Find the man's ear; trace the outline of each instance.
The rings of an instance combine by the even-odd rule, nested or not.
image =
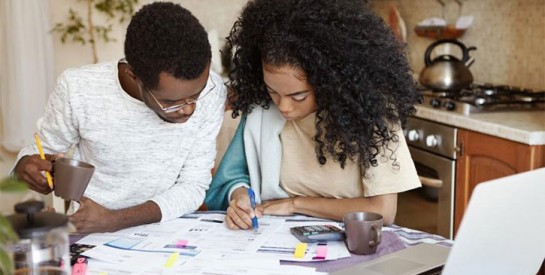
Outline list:
[[[126,74],[131,78],[134,80],[132,81],[136,81],[137,77],[133,70],[130,66],[129,64],[128,67],[127,65],[125,69],[124,68]]]

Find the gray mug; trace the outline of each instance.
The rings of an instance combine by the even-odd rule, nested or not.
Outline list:
[[[54,194],[66,200],[72,200],[79,201],[83,195],[94,172],[95,167],[91,164],[73,159],[65,158],[61,158],[54,161]]]
[[[344,215],[343,220],[345,228],[346,238],[346,243],[349,251],[355,254],[360,254],[367,255],[375,253],[377,248],[381,241],[381,232],[383,224],[383,217],[379,214],[371,212],[353,212]]]

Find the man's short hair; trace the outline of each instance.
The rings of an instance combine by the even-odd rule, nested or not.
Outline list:
[[[174,3],[157,2],[143,6],[133,17],[127,29],[124,49],[126,58],[135,73],[147,87],[154,88],[158,85],[160,73],[165,72],[170,74],[179,79],[191,80],[197,78],[211,61],[211,49],[206,32],[196,17],[191,14],[188,10]]]

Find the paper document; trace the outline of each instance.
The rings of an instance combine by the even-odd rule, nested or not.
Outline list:
[[[351,256],[342,241],[337,241],[303,244],[290,233],[290,228],[303,225],[329,224],[339,226],[338,222],[302,216],[279,217],[265,216],[259,219],[259,231],[255,234],[253,230],[229,230],[224,223],[225,213],[205,212],[186,216],[174,220],[134,227],[112,233],[90,234],[77,243],[97,245],[96,247],[85,251],[82,255],[92,258],[89,262],[89,274],[104,272],[117,274],[121,269],[124,274],[195,274],[205,273],[218,274],[316,274],[314,269],[295,266],[280,266],[280,260],[302,262],[332,260]]]

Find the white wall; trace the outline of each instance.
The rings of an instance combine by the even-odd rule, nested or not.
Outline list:
[[[232,25],[244,5],[248,1],[244,0],[173,0],[189,10],[199,19],[207,31],[217,30],[220,42],[223,43],[223,38],[227,36]],[[57,75],[67,68],[87,64],[92,62],[92,57],[91,50],[89,45],[83,46],[78,43],[70,43],[62,44],[59,39],[54,41],[55,57],[55,71]],[[127,21],[122,24],[114,25],[112,36],[118,41],[106,43],[99,42],[97,46],[98,51],[99,61],[107,61],[117,59],[123,56],[123,43]],[[86,10],[86,6],[84,2],[69,0],[49,0],[52,20],[52,27],[55,23],[64,21],[68,13],[68,7],[71,7],[82,15],[84,15]],[[152,0],[140,0],[137,9],[146,4],[153,2]],[[96,14],[97,23],[105,22],[105,19]]]
[[[8,152],[3,149],[1,145],[0,148],[0,179],[4,178],[12,167],[12,165],[16,156],[16,154],[12,152]],[[3,56],[3,53],[5,49],[5,46],[2,40],[0,43],[0,56]],[[0,26],[0,38],[3,37],[3,26]],[[0,137],[2,134],[2,119],[0,119]],[[5,77],[4,73],[0,72],[0,82]],[[2,200],[2,204],[4,204],[4,200]],[[0,5],[0,8],[4,6]],[[5,0],[0,0],[1,1],[7,1]],[[1,23],[3,21],[0,21],[0,25]],[[0,60],[0,62],[4,62],[2,61]],[[0,111],[0,115],[1,117],[1,113]]]
[[[232,24],[247,1],[245,0],[174,0],[172,1],[180,4],[192,12],[200,21],[207,31],[216,30],[218,35],[219,48],[223,45],[224,39],[228,34]],[[92,54],[89,44],[83,46],[78,43],[68,42],[64,44],[61,43],[58,35],[54,35],[55,39],[53,42],[55,69],[55,76],[57,76],[63,71],[68,68],[81,66],[92,62]],[[97,46],[99,62],[114,60],[123,57],[123,45],[126,27],[128,22],[121,24],[115,23],[111,35],[118,41],[106,43],[99,42]],[[50,8],[51,26],[58,22],[65,22],[68,14],[69,7],[77,11],[82,16],[86,16],[86,5],[85,1],[64,0],[49,0]],[[4,149],[0,147],[0,179],[6,177],[14,164],[16,152],[8,152]],[[4,194],[0,194],[0,212],[9,212],[15,202],[20,196],[13,196]],[[105,19],[95,12],[95,22],[99,24],[105,23]],[[153,2],[152,0],[140,0],[137,10],[143,5]],[[2,130],[1,119],[0,121],[0,134]],[[0,0],[1,1],[19,1],[17,0]],[[1,41],[0,46],[0,51],[3,50]]]

